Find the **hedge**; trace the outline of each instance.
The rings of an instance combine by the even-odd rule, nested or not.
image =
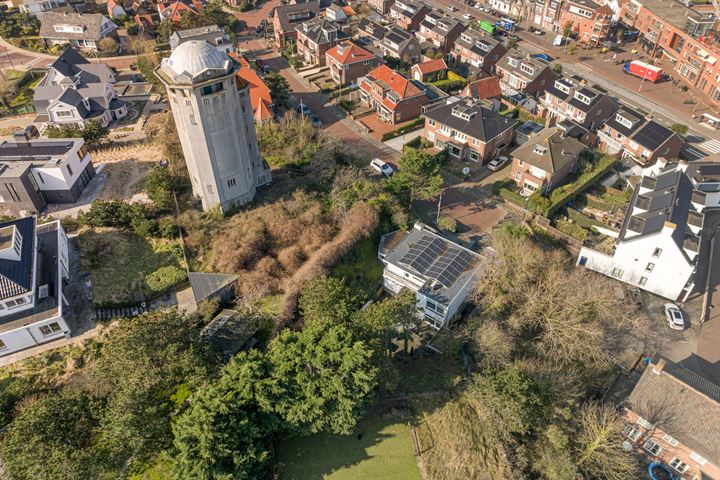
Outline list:
[[[520,206],[525,206],[525,198],[519,194],[507,188],[503,187],[498,192],[499,196],[505,200],[516,204]]]
[[[176,266],[171,265],[162,267],[155,271],[149,274],[145,278],[145,283],[148,289],[151,294],[160,294],[168,291],[177,285],[183,282],[188,278],[185,270]]]
[[[549,217],[554,213],[562,206],[573,199],[592,185],[614,165],[617,160],[613,157],[606,156],[601,158],[590,170],[584,173],[573,182],[553,190],[550,195],[551,205],[545,213],[545,217]]]
[[[432,81],[432,85],[447,93],[460,90],[464,88],[467,84],[467,80],[455,80],[445,79],[433,82]]]
[[[596,209],[604,211],[608,211],[608,212],[612,210],[612,205],[599,197],[588,193],[585,196],[585,202],[587,206]]]
[[[381,141],[386,141],[398,137],[402,135],[419,129],[424,126],[425,120],[421,117],[408,124],[393,131],[388,132],[382,135]]]

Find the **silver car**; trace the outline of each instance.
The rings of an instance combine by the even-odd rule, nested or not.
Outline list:
[[[666,319],[670,328],[676,330],[685,330],[685,321],[684,316],[682,312],[678,306],[672,303],[666,303],[664,307]]]

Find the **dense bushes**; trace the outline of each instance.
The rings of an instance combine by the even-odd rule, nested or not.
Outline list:
[[[186,188],[187,182],[185,178],[177,175],[173,175],[168,169],[160,167],[155,167],[150,172],[145,181],[145,190],[150,198],[154,203],[158,211],[164,212],[172,210],[174,206],[174,201],[173,192],[179,193]]]
[[[588,163],[586,169],[576,180],[566,185],[556,188],[551,192],[550,197],[551,204],[543,214],[549,217],[563,205],[573,199],[592,185],[614,165],[616,161],[615,157],[608,156],[604,156],[595,164]]]
[[[110,227],[132,231],[137,234],[144,237],[160,236],[172,239],[177,233],[173,220],[168,218],[157,219],[157,211],[143,203],[131,203],[121,200],[94,200],[87,211],[82,211],[78,214],[77,221],[78,225],[82,225],[90,227]]]
[[[148,289],[152,294],[158,294],[167,292],[177,285],[183,282],[188,278],[185,270],[179,267],[172,265],[162,267],[151,273],[145,278],[145,282]]]

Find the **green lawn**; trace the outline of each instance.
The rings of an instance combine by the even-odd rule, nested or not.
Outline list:
[[[146,276],[162,267],[171,266],[182,267],[178,258],[181,253],[178,243],[165,240],[149,240],[133,233],[111,229],[90,229],[79,234],[79,243],[81,251],[81,269],[90,273],[93,286],[94,302],[98,304],[139,301],[151,293],[145,281]]]
[[[382,479],[403,480],[420,480],[420,475],[413,453],[411,435],[406,423],[391,419],[373,418],[362,422],[351,436],[319,434],[308,437],[297,437],[286,440],[279,444],[276,449],[278,471],[280,480],[378,480]]]
[[[383,267],[382,263],[377,258],[377,240],[374,235],[359,242],[343,259],[332,271],[332,276],[338,278],[343,278],[349,286],[355,289],[360,290],[370,297],[373,296],[379,286],[382,279]]]

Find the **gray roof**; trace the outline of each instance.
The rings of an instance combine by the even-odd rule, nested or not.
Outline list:
[[[212,25],[191,29],[174,31],[169,38],[169,43],[173,49],[183,42],[191,40],[197,40],[206,41],[217,47],[230,44],[230,39],[224,30],[217,25]],[[220,40],[218,43],[218,37]]]
[[[22,239],[21,251],[19,260],[0,259],[0,299],[5,299],[26,293],[32,290],[32,282],[34,265],[35,231],[35,217],[26,217],[21,219],[0,223],[0,229],[13,226],[18,230]]]
[[[232,274],[222,274],[193,272],[189,272],[188,276],[195,302],[198,303],[213,296],[217,293],[238,279],[238,275]]]
[[[630,137],[639,127],[644,121],[644,115],[631,109],[623,104],[615,114],[604,123],[609,127],[627,137]],[[616,116],[620,116],[630,122],[632,126],[628,127],[618,121]]]
[[[358,31],[363,32],[371,37],[376,40],[381,40],[385,35],[388,29],[381,25],[369,19],[363,17],[358,24]]]
[[[456,39],[456,44],[471,51],[481,57],[485,57],[502,43],[497,39],[472,29],[468,28]],[[467,36],[469,40],[462,38]]]
[[[541,169],[546,172],[553,173],[576,161],[580,153],[586,149],[586,146],[570,136],[565,135],[563,131],[557,127],[545,129],[540,131],[528,142],[522,145],[512,152],[512,156],[531,165]]]
[[[720,466],[720,387],[678,364],[656,354],[652,361],[647,367],[626,402],[631,410],[700,455],[713,464]],[[660,372],[656,373],[655,366],[662,361],[666,362]]]
[[[101,26],[104,20],[108,20],[101,14],[85,14],[73,13],[51,12],[45,12],[41,17],[41,25],[39,35],[42,38],[79,40],[98,40],[104,37],[101,33]],[[83,32],[56,32],[54,28],[57,25],[69,25],[83,27]]]
[[[485,264],[484,256],[463,247],[423,227],[417,225],[401,238],[396,231],[389,234],[391,240],[384,243],[381,237],[381,245],[388,244],[389,250],[384,259],[387,263],[396,265],[403,269],[411,272],[426,282],[421,291],[426,295],[445,305],[449,304],[463,289],[471,281],[476,281]],[[428,246],[417,261],[412,261],[418,251],[422,249]]]
[[[401,52],[407,44],[415,39],[414,35],[407,32],[398,27],[394,26],[389,30],[388,30],[381,42],[384,46],[390,46],[388,42],[391,42],[398,45],[397,50]]]
[[[294,30],[294,26],[301,22],[306,21],[317,16],[319,12],[320,8],[318,1],[309,1],[311,2],[300,3],[289,5],[282,5],[275,7],[275,15],[278,16],[279,22],[282,30],[286,32]],[[307,15],[300,18],[291,20],[289,16],[298,14],[301,13],[306,13]]]
[[[295,27],[296,31],[300,32],[311,41],[316,44],[320,44],[333,43],[346,37],[346,36],[339,26],[332,22],[319,17],[305,22]]]
[[[594,86],[578,82],[570,78],[564,77],[557,80],[552,84],[546,88],[545,92],[550,94],[583,112],[587,113],[606,98],[608,94]],[[575,95],[577,93],[590,99],[588,104],[578,99]],[[569,89],[569,93],[566,93],[555,86],[559,83],[564,85]]]
[[[485,107],[481,102],[470,99],[463,99],[453,102],[440,104],[427,109],[424,113],[424,116],[437,122],[448,126],[470,137],[486,142],[495,138],[503,132],[513,127],[514,120]],[[458,114],[467,114],[469,118],[461,118]]]
[[[544,61],[525,54],[516,49],[510,49],[500,59],[497,64],[497,67],[510,72],[519,77],[523,78],[528,82],[533,80],[539,76],[544,71],[549,68],[549,64]],[[526,65],[532,68],[532,75],[522,69],[522,65]],[[516,65],[512,65],[510,62],[511,58],[517,61]]]
[[[699,240],[689,227],[688,222],[691,212],[696,210],[692,205],[693,185],[686,173],[679,169],[673,164],[671,168],[667,168],[656,176],[644,176],[634,191],[619,236],[619,241],[631,241],[661,232],[666,223],[674,225],[672,238],[684,254],[685,247],[695,252],[695,245]],[[697,223],[700,212],[694,212],[693,221]],[[633,216],[632,211],[637,211]]]

